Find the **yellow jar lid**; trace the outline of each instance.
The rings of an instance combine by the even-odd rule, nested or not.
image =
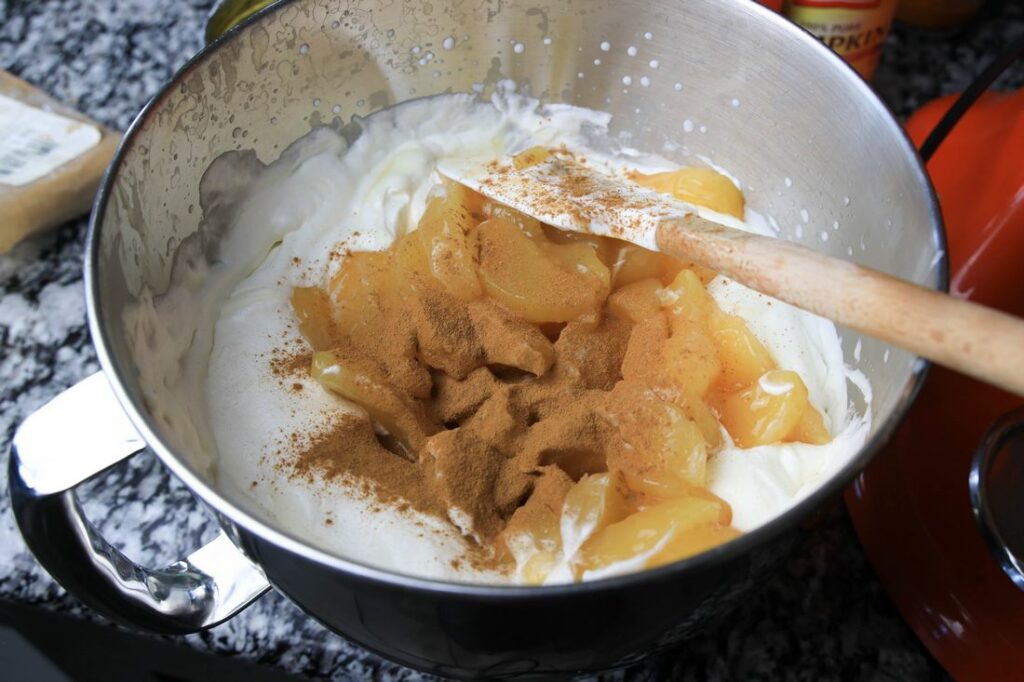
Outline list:
[[[222,0],[211,15],[206,24],[205,39],[207,43],[212,42],[242,21],[256,12],[271,4],[274,0]]]

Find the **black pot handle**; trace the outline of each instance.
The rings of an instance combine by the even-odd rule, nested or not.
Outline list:
[[[969,480],[971,506],[977,523],[997,562],[1015,585],[1024,591],[1024,407],[1020,407],[1000,417],[984,436],[972,462]]]
[[[919,149],[919,156],[927,163],[951,131],[970,107],[996,80],[1006,69],[1024,55],[1024,35],[1009,44],[966,88],[932,130]]]

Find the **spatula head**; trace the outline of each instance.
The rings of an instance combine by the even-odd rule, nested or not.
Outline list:
[[[484,159],[457,159],[443,161],[437,168],[442,175],[467,186],[492,200],[507,205],[550,225],[569,231],[591,233],[623,239],[657,251],[655,235],[659,225],[666,219],[696,214],[709,221],[734,227],[741,225],[734,219],[641,187],[623,174],[613,175],[594,168],[586,159],[564,150],[550,150],[538,161],[529,155],[500,160]]]

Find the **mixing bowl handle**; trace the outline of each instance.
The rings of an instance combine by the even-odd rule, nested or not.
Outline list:
[[[971,464],[969,483],[972,510],[981,532],[1000,566],[1018,588],[1024,590],[1024,471],[1024,407],[1020,407],[1000,417],[984,436]]]
[[[13,512],[28,547],[57,582],[89,606],[120,623],[166,634],[187,633],[209,628],[229,618],[263,594],[270,586],[261,570],[249,561],[224,533],[182,560],[155,571],[135,564],[105,540],[85,517],[73,491],[78,485],[140,451],[146,446],[121,408],[105,376],[98,372],[67,390],[25,419],[15,434],[10,459],[9,480]]]

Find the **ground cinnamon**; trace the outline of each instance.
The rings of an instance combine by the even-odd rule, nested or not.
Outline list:
[[[568,565],[574,576],[632,558],[660,534],[662,550],[645,560],[650,565],[671,561],[734,538],[728,505],[706,489],[708,457],[729,437],[755,444],[796,441],[824,444],[829,437],[820,415],[798,390],[767,401],[756,390],[775,362],[740,319],[723,315],[704,288],[714,274],[614,239],[560,232],[458,185],[447,184],[445,196],[431,197],[417,229],[400,237],[388,251],[338,254],[338,272],[318,287],[293,289],[291,301],[303,339],[272,354],[271,368],[284,390],[303,391],[297,375],[308,372],[324,387],[364,408],[326,416],[317,432],[290,434],[278,463],[296,476],[351,488],[401,512],[409,510],[446,520],[466,538],[467,553],[451,564],[515,571],[523,581],[537,584]],[[541,189],[523,198],[546,214],[567,214],[581,227],[626,208],[634,212],[612,232],[637,228],[653,206],[650,196],[619,191],[615,182],[577,171],[587,161],[564,149],[526,151],[507,164],[493,163],[483,183],[515,180],[515,173],[555,155],[557,161],[528,171],[551,174],[552,191]],[[709,178],[723,191],[708,206],[742,211],[742,196],[725,177]],[[694,497],[710,501],[719,512],[712,522],[689,507],[670,506]],[[778,423],[783,415],[791,426],[788,434],[768,433],[760,425]],[[673,184],[688,179],[708,180],[706,172],[668,177]],[[582,535],[580,519],[600,519]]]
[[[554,518],[567,489],[584,475],[608,470],[608,458],[630,457],[631,448],[620,435],[615,415],[625,409],[615,388],[623,379],[623,364],[647,365],[650,359],[638,344],[651,333],[611,314],[607,306],[567,323],[535,323],[526,321],[486,295],[460,301],[429,270],[415,265],[415,243],[407,242],[381,254],[353,254],[350,258],[369,257],[349,270],[346,290],[296,289],[292,298],[302,333],[316,351],[328,349],[378,383],[391,387],[412,404],[427,425],[421,447],[411,454],[364,417],[340,416],[295,452],[294,475],[362,484],[383,503],[406,504],[417,511],[448,519],[477,549],[474,561],[507,559],[502,537],[507,528]],[[577,305],[581,294],[578,270],[544,281],[543,298]],[[517,268],[516,255],[476,238],[473,267]],[[491,215],[517,224],[526,234],[541,227],[502,207],[488,207]],[[309,348],[296,358],[276,357],[274,372],[290,374],[296,363],[309,362]],[[445,269],[458,266],[442,259],[434,264]],[[603,301],[609,285],[605,282],[597,294]],[[585,193],[590,188],[580,183],[573,191]]]
[[[547,498],[532,495],[537,490],[565,490],[549,481],[557,468],[559,482],[578,480],[582,475],[606,470],[607,453],[617,443],[616,430],[601,415],[600,404],[619,380],[631,325],[606,314],[598,320],[580,320],[556,327],[554,344],[536,325],[525,322],[486,297],[467,303],[458,301],[437,286],[422,285],[401,304],[383,312],[378,329],[388,330],[371,344],[362,334],[318,337],[318,346],[331,345],[341,356],[356,357],[388,383],[423,403],[438,432],[426,440],[415,462],[406,460],[386,435],[375,431],[367,418],[342,414],[296,449],[293,474],[308,478],[319,476],[351,485],[358,480],[383,503],[407,503],[412,509],[449,520],[490,557],[502,556],[497,539],[514,514],[527,515]],[[300,353],[281,351],[271,362],[278,375],[292,375],[300,367],[309,368],[309,348]]]

